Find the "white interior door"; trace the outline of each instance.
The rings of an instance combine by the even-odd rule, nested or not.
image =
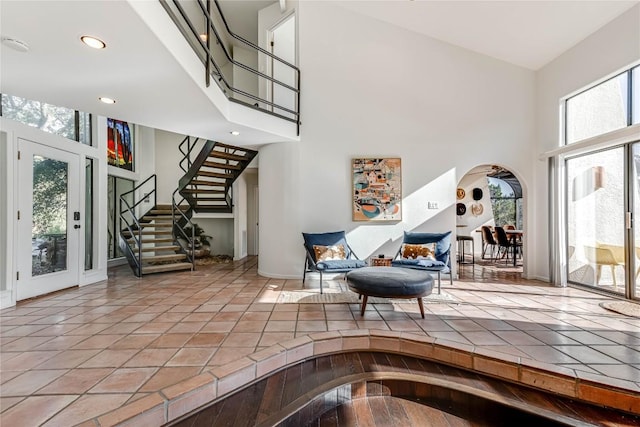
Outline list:
[[[79,249],[81,232],[80,209],[80,168],[78,155],[43,145],[20,139],[18,144],[20,153],[18,164],[19,187],[18,200],[19,214],[17,244],[17,264],[18,270],[17,301],[73,286],[78,284],[81,257]]]

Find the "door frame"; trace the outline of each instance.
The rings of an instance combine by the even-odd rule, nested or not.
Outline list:
[[[267,45],[269,53],[274,54],[274,35],[277,30],[292,19],[294,20],[294,37],[293,41],[294,45],[294,59],[291,63],[297,66],[298,60],[298,54],[297,35],[298,29],[297,16],[295,10],[292,10],[267,29]],[[274,89],[275,83],[269,80],[266,85],[266,99],[274,103],[274,95],[275,91]],[[274,74],[274,62],[272,58],[266,55],[265,54],[266,62],[266,69],[269,76],[276,78]],[[270,110],[274,111],[275,107],[269,106]],[[294,98],[294,104],[298,100]]]
[[[84,225],[82,218],[84,214],[83,205],[84,201],[82,173],[84,169],[81,163],[85,158],[79,154],[19,137],[17,143],[19,157],[16,172],[18,178],[16,203],[20,214],[20,219],[16,218],[16,235],[15,239],[16,261],[16,289],[15,297],[16,301],[41,295],[79,285],[81,275],[84,270],[84,257],[80,255],[84,253],[84,230],[80,228],[74,229],[74,225]],[[69,166],[68,170],[67,235],[67,269],[62,271],[50,273],[32,277],[32,254],[31,245],[32,229],[29,223],[32,217],[32,156],[35,154],[67,162]],[[80,212],[80,220],[74,220],[74,212]],[[38,285],[37,290],[31,287]]]

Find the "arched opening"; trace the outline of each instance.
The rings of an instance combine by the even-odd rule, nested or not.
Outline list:
[[[456,222],[457,242],[456,253],[459,266],[467,266],[523,272],[524,263],[523,248],[525,234],[523,186],[513,171],[499,165],[480,165],[470,170],[459,180],[457,189]]]

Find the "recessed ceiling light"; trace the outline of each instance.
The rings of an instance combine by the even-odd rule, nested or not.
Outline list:
[[[204,33],[200,34],[199,35],[200,39],[204,42],[206,42],[208,37],[208,35]]]
[[[102,49],[106,47],[106,44],[101,40],[97,38],[90,36],[85,35],[80,37],[81,41],[87,45],[88,46],[97,49]]]
[[[230,134],[234,136],[236,136],[240,135],[240,132],[238,131],[231,131]]]
[[[116,101],[114,99],[106,97],[99,97],[98,99],[102,102],[106,104],[114,104]]]
[[[8,37],[3,37],[2,39],[2,43],[8,47],[20,52],[26,52],[29,50],[29,46],[24,42],[20,40],[14,38]]]

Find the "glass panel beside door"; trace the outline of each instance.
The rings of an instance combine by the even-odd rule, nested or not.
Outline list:
[[[567,192],[567,253],[568,281],[619,294],[625,294],[626,285],[625,208],[625,153],[624,146],[574,157],[566,160]]]

